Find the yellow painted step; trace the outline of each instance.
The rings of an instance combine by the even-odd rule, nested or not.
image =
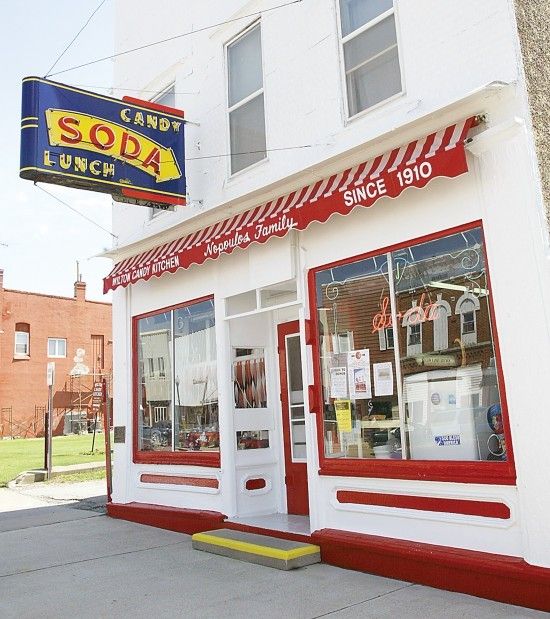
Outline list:
[[[269,536],[228,529],[212,530],[192,535],[192,546],[196,549],[253,563],[284,570],[289,570],[320,562],[320,548],[316,545],[276,538]]]

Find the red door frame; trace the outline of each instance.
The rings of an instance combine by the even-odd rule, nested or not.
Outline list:
[[[291,432],[290,425],[290,411],[288,394],[286,336],[291,335],[299,335],[299,324],[297,320],[278,325],[278,348],[281,394],[281,404],[285,465],[285,480],[287,500],[287,514],[309,515],[309,507],[307,473],[307,462],[292,462]],[[304,407],[304,419],[306,414]]]

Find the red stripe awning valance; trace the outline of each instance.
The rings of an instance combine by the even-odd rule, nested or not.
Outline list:
[[[252,243],[263,243],[273,237],[284,237],[291,229],[304,230],[313,222],[324,222],[335,213],[345,215],[358,206],[369,207],[382,197],[396,198],[408,187],[424,187],[431,179],[442,176],[455,177],[467,171],[464,140],[475,119],[470,118],[446,128],[324,179],[318,181],[278,198],[185,236],[119,262],[104,280],[104,292],[167,273],[228,254],[237,248],[245,248]]]

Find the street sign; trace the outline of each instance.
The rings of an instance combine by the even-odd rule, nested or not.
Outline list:
[[[47,386],[51,388],[54,384],[55,378],[55,362],[48,362],[47,367]]]
[[[103,402],[104,402],[104,397],[103,384],[100,380],[94,383],[92,398],[92,409],[95,411],[99,411]]]

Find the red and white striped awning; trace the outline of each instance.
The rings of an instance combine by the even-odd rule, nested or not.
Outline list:
[[[237,248],[245,248],[252,243],[263,243],[273,237],[284,237],[291,229],[304,230],[313,222],[324,222],[335,213],[345,215],[358,206],[369,207],[382,197],[396,198],[408,187],[422,188],[435,177],[455,177],[468,171],[463,141],[476,118],[469,118],[334,175],[301,188],[278,198],[173,241],[121,261],[104,280],[104,292],[167,273],[228,254]]]

